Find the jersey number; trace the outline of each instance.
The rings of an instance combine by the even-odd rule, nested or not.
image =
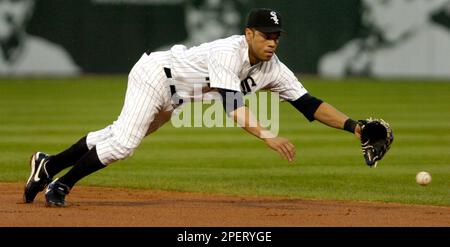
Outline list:
[[[256,86],[256,84],[254,80],[251,76],[249,76],[247,77],[241,81],[241,90],[244,95],[245,95],[250,92],[251,92],[251,88],[250,85],[255,86]]]

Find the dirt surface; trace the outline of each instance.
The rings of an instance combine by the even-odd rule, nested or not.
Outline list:
[[[126,226],[154,227],[166,226],[181,227],[214,226],[299,226],[303,227],[320,226],[438,226],[450,227],[450,207],[407,205],[392,203],[382,203],[314,200],[298,200],[264,197],[244,197],[209,194],[144,190],[137,190],[76,186],[67,198],[69,206],[64,208],[46,208],[43,192],[39,194],[34,203],[24,204],[22,200],[23,184],[11,183],[0,183],[0,226],[12,227],[23,226]]]

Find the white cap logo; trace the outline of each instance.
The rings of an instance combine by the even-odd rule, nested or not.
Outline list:
[[[271,11],[270,14],[272,17],[269,19],[273,19],[275,24],[279,25],[277,24],[279,24],[279,20],[277,16],[275,11]]]

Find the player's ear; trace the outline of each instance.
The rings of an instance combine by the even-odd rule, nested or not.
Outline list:
[[[254,32],[253,30],[249,28],[245,28],[245,34],[247,42],[248,42],[253,38]]]

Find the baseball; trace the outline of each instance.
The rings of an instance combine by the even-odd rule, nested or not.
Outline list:
[[[421,185],[424,186],[430,183],[432,179],[430,174],[429,173],[425,171],[420,171],[416,176],[416,182]]]

